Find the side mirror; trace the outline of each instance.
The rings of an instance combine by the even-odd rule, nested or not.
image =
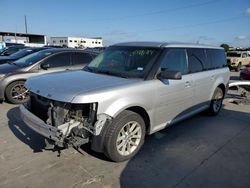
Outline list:
[[[182,79],[182,75],[181,72],[168,70],[166,68],[165,70],[163,69],[157,76],[158,79],[167,79],[180,80]]]
[[[51,67],[50,66],[49,64],[41,64],[41,68],[45,70],[46,70]]]

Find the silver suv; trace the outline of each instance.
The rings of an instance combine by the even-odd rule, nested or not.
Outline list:
[[[31,93],[30,101],[20,107],[22,119],[29,127],[54,142],[58,146],[69,146],[78,147],[90,141],[92,150],[103,153],[113,161],[124,161],[135,155],[144,143],[145,134],[152,134],[173,124],[205,110],[212,115],[216,115],[220,111],[229,80],[230,74],[227,64],[224,49],[217,47],[190,44],[142,42],[120,43],[109,47],[82,70],[71,72],[58,73],[34,77],[27,80],[26,86]]]

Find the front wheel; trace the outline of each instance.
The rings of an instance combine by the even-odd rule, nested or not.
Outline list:
[[[213,97],[211,101],[210,106],[207,112],[209,113],[207,114],[213,115],[217,115],[221,109],[223,101],[224,95],[224,93],[222,89],[218,87],[215,90]]]
[[[237,67],[235,69],[236,72],[239,72],[241,68],[241,63],[239,63]]]
[[[105,155],[113,161],[117,162],[124,161],[134,156],[139,150],[143,144],[144,143],[145,131],[145,123],[141,116],[140,115],[136,113],[131,111],[125,110],[120,114],[116,117],[109,127],[106,134],[104,144],[105,152],[104,150]]]
[[[29,93],[27,89],[26,89],[24,85],[25,81],[16,81],[8,85],[5,92],[7,100],[10,102],[14,104],[20,104],[28,101],[29,97]]]

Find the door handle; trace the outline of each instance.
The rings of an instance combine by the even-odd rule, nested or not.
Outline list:
[[[212,75],[211,78],[211,80],[214,80],[215,79],[215,75]]]

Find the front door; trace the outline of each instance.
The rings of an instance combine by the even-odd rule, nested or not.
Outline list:
[[[193,94],[194,89],[194,85],[192,75],[188,73],[188,69],[186,55],[186,49],[168,49],[165,53],[163,58],[161,62],[161,68],[162,70],[166,69],[176,71],[180,71],[182,74],[182,80],[168,80],[170,79],[158,80],[156,82],[156,93],[157,91],[155,105],[154,124],[158,126],[152,128],[154,132],[165,127],[169,123],[170,123],[186,113],[186,112],[192,105],[194,93]]]

